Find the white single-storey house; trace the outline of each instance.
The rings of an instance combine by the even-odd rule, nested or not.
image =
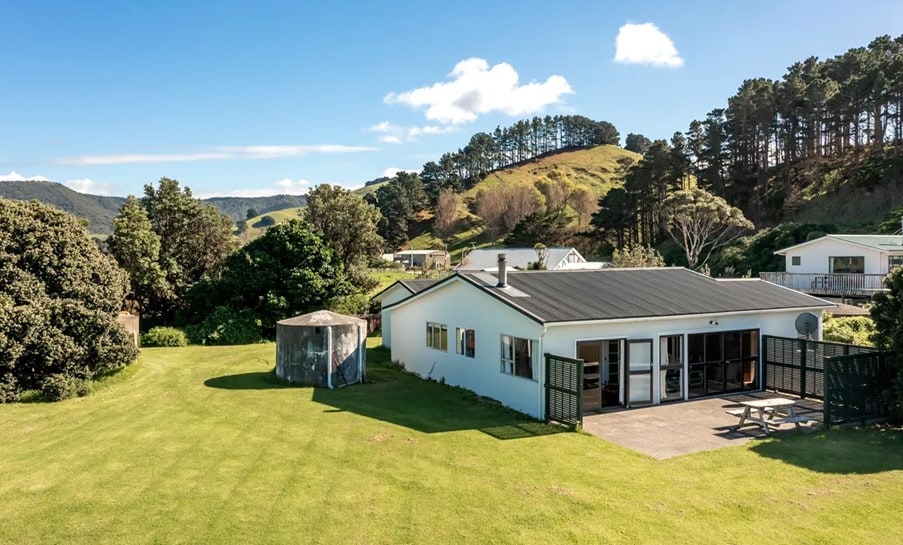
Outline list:
[[[382,308],[390,306],[437,283],[440,280],[432,279],[405,279],[397,281],[370,298],[380,302]],[[387,347],[391,347],[391,313],[381,312],[382,343]]]
[[[497,257],[500,252],[504,252],[507,256],[507,266],[511,269],[526,270],[539,259],[539,254],[535,248],[482,248],[470,251],[454,269],[460,271],[482,271],[491,272],[496,271],[498,266]],[[544,266],[546,270],[558,270],[571,263],[587,263],[586,259],[573,247],[551,247],[544,250],[545,257]]]
[[[764,272],[759,274],[762,279],[793,289],[812,294],[832,296],[869,296],[884,289],[883,280],[890,271],[903,264],[903,235],[855,235],[833,234],[778,250],[774,254],[785,256],[785,272]]]
[[[757,279],[716,279],[682,268],[616,269],[565,271],[509,271],[500,258],[498,273],[460,272],[392,304],[385,305],[393,358],[420,376],[467,388],[536,418],[545,417],[545,353],[584,360],[583,404],[587,411],[609,406],[636,406],[762,388],[761,339],[763,335],[797,337],[795,322],[802,313],[813,313],[818,319],[820,337],[822,311],[834,307],[831,303]]]
[[[401,263],[407,269],[427,266],[434,269],[445,269],[449,267],[450,263],[450,256],[447,251],[439,250],[404,250],[395,253],[393,258],[395,262]]]
[[[832,234],[799,244],[778,250],[774,254],[786,256],[785,271],[791,273],[815,273],[826,274],[833,273],[876,274],[885,275],[891,270],[903,264],[903,235],[854,235]]]

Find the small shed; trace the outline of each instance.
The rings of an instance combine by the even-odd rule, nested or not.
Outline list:
[[[279,321],[277,327],[276,376],[293,384],[317,386],[332,388],[345,386],[362,381],[365,374],[367,321],[357,318],[323,310]]]

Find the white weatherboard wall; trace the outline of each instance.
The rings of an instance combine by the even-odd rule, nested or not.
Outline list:
[[[541,325],[462,280],[453,279],[389,311],[391,318],[392,358],[403,363],[406,369],[424,377],[463,387],[497,400],[507,406],[539,419],[544,418],[543,409],[544,392],[541,379],[543,371],[541,334],[544,329]],[[500,368],[502,334],[538,341],[534,358],[533,380],[501,373]],[[448,326],[448,352],[426,347],[426,325],[428,321]],[[455,328],[475,329],[475,358],[470,358],[456,353]]]
[[[795,320],[803,310],[793,310],[730,315],[705,315],[683,318],[662,318],[566,324],[559,325],[551,324],[547,326],[543,348],[546,352],[567,357],[577,357],[576,342],[586,340],[619,339],[634,340],[651,339],[653,350],[653,369],[657,369],[661,361],[659,337],[665,335],[721,332],[752,329],[758,329],[760,336],[765,335],[796,337]],[[659,403],[661,388],[661,373],[652,372],[653,403]],[[807,310],[819,317],[819,341],[821,338],[821,309]],[[683,372],[682,377],[687,381],[687,374]],[[687,392],[687,383],[682,391]]]
[[[380,298],[381,307],[383,308],[396,303],[410,296],[411,292],[400,284],[396,283],[384,292]],[[381,319],[382,341],[383,345],[387,347],[391,347],[391,312],[381,311]]]
[[[864,256],[864,274],[886,274],[888,270],[888,253],[856,244],[852,244],[829,238],[824,238],[807,245],[786,252],[786,258],[785,271],[791,273],[829,273],[829,258],[845,256]],[[794,267],[792,257],[800,256],[800,265]]]

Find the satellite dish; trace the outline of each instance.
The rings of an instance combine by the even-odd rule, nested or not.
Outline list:
[[[818,319],[814,314],[806,312],[807,313],[802,313],[796,318],[795,325],[796,330],[800,335],[804,335],[809,339],[818,329]]]

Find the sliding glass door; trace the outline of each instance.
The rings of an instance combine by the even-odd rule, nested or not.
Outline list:
[[[758,375],[759,335],[758,330],[742,330],[736,331],[693,334],[687,335],[688,351],[688,397],[700,397],[747,390],[758,389],[759,385]]]

